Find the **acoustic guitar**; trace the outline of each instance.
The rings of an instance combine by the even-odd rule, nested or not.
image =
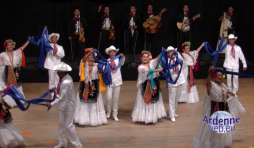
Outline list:
[[[182,30],[188,25],[184,23],[177,22],[177,24],[176,24],[178,29],[181,30]],[[197,18],[201,17],[200,13],[199,15],[198,13],[197,15],[193,17]],[[189,22],[193,20],[193,18],[192,18],[188,20],[184,20],[188,22]]]
[[[220,32],[217,44],[216,50],[218,50],[218,48],[221,38],[229,37],[228,36],[228,32],[227,28],[228,30],[227,25],[226,13],[223,14],[223,20],[222,18],[221,23]],[[224,40],[223,44],[224,46],[227,42],[226,41],[228,40]],[[223,52],[219,52],[221,53],[225,53],[225,50],[221,51]]]
[[[156,16],[153,16],[149,18],[149,20],[143,23],[143,28],[146,33],[156,33],[161,25],[162,24],[161,21],[161,17],[159,15],[165,12],[167,9],[163,8],[160,13]]]

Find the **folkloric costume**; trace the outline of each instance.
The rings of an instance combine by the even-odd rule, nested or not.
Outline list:
[[[25,138],[22,136],[20,132],[12,122],[12,116],[9,110],[11,107],[3,100],[1,96],[0,101],[0,147],[3,148],[11,148],[23,146],[25,142]]]
[[[59,99],[58,99],[51,103],[52,106],[59,104],[59,108],[60,112],[59,113],[59,145],[54,147],[56,148],[67,147],[67,139],[69,139],[71,143],[76,147],[74,148],[81,148],[83,147],[78,138],[75,130],[75,126],[73,124],[73,118],[75,110],[75,98],[73,81],[70,75],[66,74],[61,80],[60,78],[57,88],[57,94],[59,94]],[[61,63],[57,65],[52,69],[56,71],[67,72],[72,70],[72,68],[68,65],[62,62]]]
[[[158,119],[167,116],[162,97],[160,90],[159,73],[154,73],[148,76],[150,70],[152,69],[152,70],[156,69],[158,63],[157,59],[152,59],[151,54],[151,53],[147,51],[143,51],[140,56],[142,57],[143,54],[148,54],[151,61],[149,63],[149,68],[145,66],[142,63],[138,68],[138,74],[139,72],[137,83],[138,92],[137,93],[136,101],[133,112],[132,113],[132,121],[135,122],[145,122],[146,124],[151,123],[156,123]]]
[[[74,122],[79,124],[80,125],[97,126],[108,123],[107,122],[107,120],[105,111],[103,103],[101,91],[105,91],[106,89],[103,83],[102,77],[98,72],[98,63],[94,63],[90,66],[88,61],[85,62],[81,61],[80,68],[80,83],[77,95],[76,104],[76,108],[74,118]],[[91,51],[90,49],[86,49],[85,51],[85,55]]]
[[[195,51],[190,51],[188,54],[184,53],[182,53],[183,59],[183,64],[182,71],[184,75],[185,79],[185,83],[181,86],[183,87],[182,94],[179,100],[179,102],[193,103],[197,103],[199,100],[199,96],[198,94],[193,71],[195,65],[198,57],[198,52],[194,50]],[[190,47],[190,43],[189,42],[182,44],[182,50],[184,45],[185,47],[186,45]]]
[[[238,100],[236,96],[232,96],[228,98],[228,89],[224,83],[218,84],[214,83],[216,82],[211,81],[211,88],[207,87],[203,108],[202,117],[199,127],[194,138],[193,139],[192,144],[192,148],[223,148],[226,146],[231,146],[232,144],[233,135],[233,131],[232,131],[225,133],[217,133],[213,131],[208,129],[208,125],[206,121],[204,123],[203,120],[206,115],[207,119],[209,119],[212,114],[217,111],[225,111],[229,112],[232,116],[234,118],[240,117],[238,116],[246,112],[242,105]]]
[[[120,67],[115,71],[111,69],[112,84],[106,87],[106,94],[105,98],[106,102],[107,116],[107,118],[109,118],[111,113],[111,107],[112,93],[113,95],[113,116],[114,120],[118,121],[117,115],[118,113],[118,106],[120,93],[120,89],[122,84],[122,80],[121,69]],[[115,67],[119,64],[119,60],[118,58],[110,62],[110,66],[113,68],[117,68]],[[106,52],[108,55],[110,51],[114,51],[117,52],[120,50],[118,49],[117,49],[113,46],[109,46],[111,47],[107,48],[105,52]],[[122,58],[120,66],[124,65],[125,61],[125,57]],[[108,60],[110,60],[109,58]],[[114,91],[114,95],[113,93]]]
[[[227,71],[234,72],[239,72],[239,58],[242,61],[244,69],[245,68],[247,68],[247,65],[246,60],[242,51],[241,47],[237,45],[232,46],[229,44],[228,44],[225,50],[225,59],[223,67],[225,67]],[[227,74],[227,86],[230,92],[236,93],[238,90],[239,83],[238,80],[239,75],[233,75],[233,87],[232,84],[232,76],[231,74]],[[228,37],[228,39],[238,39],[232,34],[231,33]]]
[[[179,98],[181,97],[182,91],[182,84],[185,83],[185,79],[183,73],[181,72],[179,77],[176,83],[177,84],[172,84],[168,83],[169,102],[169,117],[170,117],[172,122],[175,122],[175,116],[179,116],[177,115],[176,114],[176,110]],[[179,63],[174,69],[170,69],[170,74],[173,80],[175,80],[177,77],[180,71],[181,66]],[[177,51],[177,49],[175,49],[171,46],[169,46],[166,50],[167,52],[172,51]],[[173,65],[176,61],[176,56],[173,60],[172,58],[171,61],[170,65]],[[179,60],[183,60],[182,56],[178,53],[177,52]],[[170,62],[170,58],[169,56],[168,62]]]
[[[1,75],[0,82],[0,90],[4,90],[6,87],[13,86],[17,87],[17,89],[22,93],[23,97],[24,95],[22,87],[21,74],[21,68],[19,67],[24,67],[25,65],[25,58],[22,47],[20,47],[20,48],[13,51],[12,52],[12,56],[9,56],[7,49],[6,50],[6,52],[1,53],[0,56],[0,77]],[[10,106],[12,107],[16,106],[16,105],[15,101],[9,96],[7,95],[3,97],[4,101]],[[8,43],[12,43],[13,47],[14,48],[15,48],[15,44],[17,44],[10,39],[5,41],[4,46],[6,47]]]
[[[59,83],[59,78],[56,71],[53,70],[53,67],[61,63],[61,59],[65,56],[65,53],[63,47],[57,44],[54,44],[52,42],[50,45],[53,49],[57,49],[57,52],[55,53],[53,53],[53,50],[49,51],[47,54],[46,59],[44,64],[44,68],[48,69],[49,81],[49,89],[51,89],[55,87],[57,87],[58,81]],[[49,39],[51,43],[51,41],[51,37],[56,36],[57,36],[58,41],[60,36],[58,33],[53,33],[49,35]],[[53,98],[53,93],[52,96]]]

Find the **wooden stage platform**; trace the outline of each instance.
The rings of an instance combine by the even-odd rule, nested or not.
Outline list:
[[[146,125],[143,123],[133,123],[131,119],[131,115],[135,102],[137,90],[135,81],[124,81],[121,90],[121,94],[119,108],[119,116],[120,122],[116,122],[111,119],[108,120],[108,124],[98,127],[76,126],[76,130],[79,138],[85,148],[190,148],[192,140],[201,119],[201,114],[203,107],[203,103],[205,91],[205,79],[201,79],[197,81],[197,86],[200,98],[200,102],[193,104],[180,103],[178,106],[177,111],[178,116],[175,123],[170,121],[169,117],[165,117],[155,124],[150,125]],[[22,133],[26,139],[26,143],[24,148],[52,148],[58,144],[58,107],[53,108],[48,112],[46,107],[32,105],[28,111],[22,112],[18,108],[14,108],[10,111],[13,113],[14,123]],[[236,125],[236,130],[234,135],[232,148],[254,148],[254,98],[254,79],[250,78],[242,78],[240,81],[240,89],[238,93],[238,98],[248,113],[239,117],[242,119]],[[27,99],[31,99],[39,96],[46,92],[48,87],[48,83],[24,83],[23,86],[24,92]],[[162,93],[165,107],[168,114],[168,92],[166,88],[165,81],[161,81]],[[75,83],[75,91],[78,87],[78,83]],[[68,147],[73,147],[69,141],[68,143]]]

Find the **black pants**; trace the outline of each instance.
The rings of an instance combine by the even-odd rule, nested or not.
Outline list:
[[[137,39],[138,35],[138,31],[136,30],[134,30],[134,32],[133,37],[130,29],[126,29],[125,31],[124,40],[124,53],[127,54],[135,54],[136,46]]]
[[[152,53],[156,52],[155,51],[155,45],[157,33],[152,34],[148,33],[145,32],[145,40],[144,49],[150,51]]]
[[[232,34],[237,35],[235,33],[235,29],[228,29],[228,35]]]
[[[83,43],[84,42],[79,42],[79,35],[72,34],[72,46],[73,54],[73,58],[78,58],[79,60],[84,57],[85,42]]]
[[[113,45],[113,41],[112,40],[108,40],[108,39],[110,35],[110,31],[108,30],[101,30],[99,38],[99,44],[98,49],[100,52],[100,53],[104,55],[105,51],[105,49],[112,45]]]
[[[182,52],[181,49],[181,45],[185,42],[190,42],[191,34],[191,32],[190,31],[184,32],[179,31],[178,34],[177,45],[178,51]]]

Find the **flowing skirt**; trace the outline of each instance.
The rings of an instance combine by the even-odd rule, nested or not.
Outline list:
[[[202,116],[199,127],[192,141],[192,145],[191,148],[223,148],[226,146],[231,146],[234,132],[232,131],[225,133],[217,133],[208,129],[208,124],[205,122],[203,122],[203,118],[206,116],[208,120],[210,118],[211,110],[211,102],[210,97],[209,97],[206,92],[203,109]],[[234,119],[235,118],[239,117],[239,115],[243,114],[246,112],[241,103],[238,101],[237,97],[233,96],[235,97],[230,97],[227,101],[230,112],[230,113]]]
[[[8,95],[5,95],[3,98],[3,99],[10,107],[14,107],[17,106],[17,105],[13,98]],[[20,86],[16,88],[19,90],[19,91],[24,97],[25,98],[22,86]],[[20,102],[25,103],[23,101]]]
[[[107,124],[107,120],[105,111],[102,98],[101,92],[99,90],[99,96],[98,94],[97,102],[91,103],[85,103],[80,101],[79,93],[78,91],[76,102],[76,107],[74,117],[74,123],[78,123],[80,125],[95,126],[99,126],[105,124]]]
[[[167,116],[167,114],[164,106],[162,96],[160,92],[159,97],[159,101],[155,103],[150,103],[148,106],[143,99],[142,95],[141,94],[141,90],[142,89],[138,88],[137,97],[136,96],[136,101],[133,112],[132,113],[132,121],[135,122],[145,122],[145,124],[152,123],[156,123],[158,119],[162,118],[163,117]]]
[[[25,142],[25,138],[22,136],[20,132],[12,122],[6,123],[0,122],[0,147],[3,148],[15,148],[21,146],[23,146]]]

